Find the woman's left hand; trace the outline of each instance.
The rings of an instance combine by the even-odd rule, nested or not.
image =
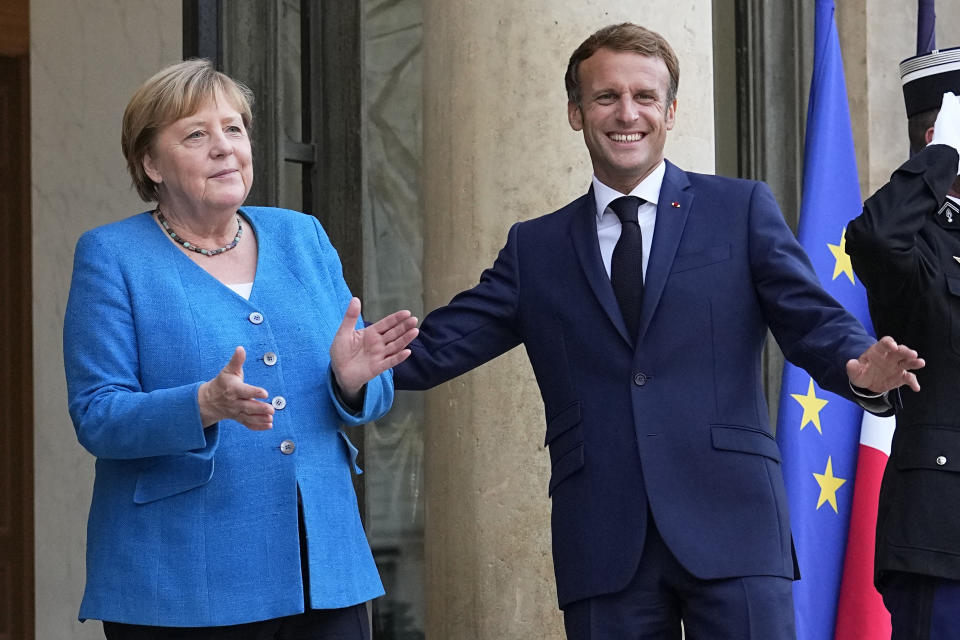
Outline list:
[[[365,384],[384,371],[404,361],[412,353],[406,347],[418,335],[417,320],[408,310],[397,311],[362,329],[355,329],[361,310],[360,300],[354,296],[350,302],[330,349],[331,365],[344,400],[351,404],[359,404],[360,394]]]

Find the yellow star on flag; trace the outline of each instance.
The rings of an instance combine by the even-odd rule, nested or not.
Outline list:
[[[832,463],[832,458],[828,456],[826,468],[824,474],[812,473],[820,487],[820,492],[817,505],[818,510],[825,502],[829,502],[835,512],[838,512],[836,492],[847,480],[833,476]]]
[[[803,408],[803,413],[801,421],[800,430],[803,430],[808,423],[813,423],[822,436],[822,431],[819,413],[821,409],[827,405],[829,401],[816,397],[815,392],[814,385],[812,377],[809,382],[808,391],[806,395],[796,394],[790,394]]]
[[[834,280],[842,273],[846,274],[852,284],[855,284],[854,275],[850,256],[845,252],[845,226],[841,234],[840,245],[828,244],[828,246],[835,259],[835,266],[832,278]]]

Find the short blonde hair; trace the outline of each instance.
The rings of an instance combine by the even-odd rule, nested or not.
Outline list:
[[[249,131],[251,127],[253,95],[249,88],[215,69],[212,63],[205,59],[191,59],[162,69],[143,84],[132,96],[124,112],[122,126],[122,149],[133,184],[141,198],[148,203],[158,199],[158,185],[147,176],[143,166],[143,159],[147,155],[158,132],[164,127],[180,119],[194,114],[209,101],[216,100],[218,94],[222,94],[241,115],[244,126]]]

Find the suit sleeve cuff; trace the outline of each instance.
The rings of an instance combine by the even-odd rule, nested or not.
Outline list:
[[[862,408],[872,413],[878,414],[887,412],[894,407],[888,397],[888,392],[884,392],[877,394],[868,389],[859,387],[848,381],[851,390],[854,395],[857,402]]]

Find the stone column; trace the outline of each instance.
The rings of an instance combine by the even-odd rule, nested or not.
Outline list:
[[[713,132],[711,4],[705,0],[614,0],[562,3],[545,0],[424,0],[424,100],[423,113],[424,293],[426,310],[446,303],[452,295],[475,284],[482,269],[492,264],[512,223],[553,211],[586,191],[592,171],[582,138],[568,127],[563,75],[572,50],[595,29],[614,22],[635,21],[662,33],[675,48],[682,64],[677,123],[666,152],[674,162],[690,170],[713,171]],[[547,490],[550,459],[543,449],[544,419],[539,394],[524,352],[520,348],[493,362],[428,393],[425,482],[427,498],[426,541],[427,638],[489,640],[563,637],[552,571]]]
[[[894,170],[909,157],[906,117],[899,74],[899,61],[916,54],[917,3],[894,0],[845,0],[837,3],[837,25],[844,57],[844,63],[862,194],[866,198],[886,183]],[[940,48],[960,47],[960,3],[937,3],[937,43]]]
[[[88,229],[147,209],[132,189],[120,147],[121,117],[128,100],[137,87],[159,69],[181,59],[181,4],[161,0],[133,3],[117,0],[81,0],[67,4],[54,0],[30,0],[33,287],[35,577],[35,638],[47,640],[72,640],[103,638],[100,622],[79,623],[76,619],[84,586],[86,522],[93,482],[94,458],[79,446],[67,412],[62,350],[62,325],[72,269],[73,250],[78,236]]]

